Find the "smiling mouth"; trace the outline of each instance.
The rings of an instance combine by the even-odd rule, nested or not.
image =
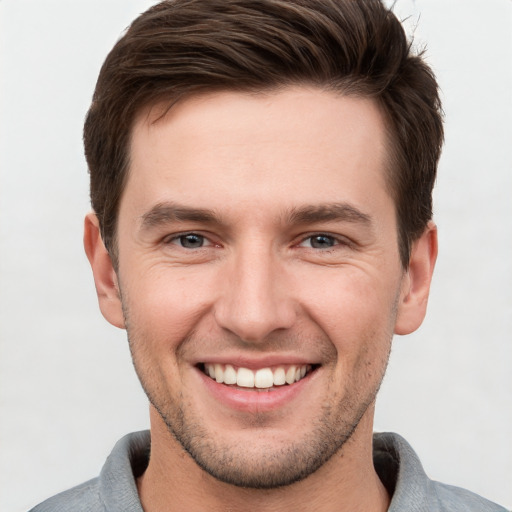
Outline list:
[[[309,364],[301,365],[281,365],[281,366],[261,368],[257,370],[253,370],[242,367],[238,367],[228,364],[217,364],[205,363],[199,366],[203,372],[218,383],[246,389],[265,390],[270,390],[277,387],[291,385],[303,379],[316,369],[320,365],[313,365]]]

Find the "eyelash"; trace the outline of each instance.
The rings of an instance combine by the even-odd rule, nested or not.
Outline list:
[[[196,232],[184,232],[186,233],[181,233],[170,236],[163,239],[163,243],[166,245],[178,245],[184,249],[201,249],[204,247],[204,243],[208,241],[207,247],[216,245],[206,236]],[[186,247],[179,241],[183,242],[187,237],[196,237],[197,239],[201,239],[202,244],[198,247]]]
[[[326,251],[331,250],[338,245],[346,246],[351,244],[344,237],[340,237],[327,233],[319,233],[313,233],[301,238],[299,242],[296,246],[301,247],[305,247],[304,244],[309,241],[310,245],[306,248],[315,250]],[[166,237],[163,241],[164,244],[168,245],[172,244],[177,245],[184,249],[201,249],[205,247],[215,246],[218,245],[213,242],[205,235],[195,232],[187,232],[174,235],[171,237]],[[198,247],[187,247],[182,244],[187,237],[195,237],[196,239],[200,239],[201,243]],[[313,239],[328,239],[333,244],[326,247],[313,247]],[[208,244],[205,246],[205,241]]]
[[[307,236],[301,236],[296,246],[301,247],[314,252],[327,254],[337,250],[337,249],[354,248],[354,244],[353,241],[341,235],[333,235],[332,233],[319,232],[315,233],[308,233]],[[313,247],[313,239],[318,239],[322,238],[327,239],[333,244],[322,247]]]
[[[349,245],[346,239],[338,237],[328,233],[314,233],[304,237],[298,245],[300,246],[304,246],[303,244],[309,241],[310,245],[307,247],[311,249],[316,249],[324,251],[331,250],[335,247],[342,245]],[[317,238],[317,242],[320,239],[328,240],[333,244],[326,247],[313,247],[313,240]]]

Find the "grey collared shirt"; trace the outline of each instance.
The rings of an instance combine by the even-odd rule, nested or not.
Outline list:
[[[506,509],[466,490],[430,480],[425,473],[416,454],[408,443],[399,435],[391,433],[374,434],[374,463],[378,474],[392,496],[392,500],[388,512],[507,512]],[[130,434],[122,438],[115,446],[98,477],[55,496],[35,507],[29,512],[143,512],[137,491],[136,478],[143,473],[149,460],[150,436],[148,430]]]

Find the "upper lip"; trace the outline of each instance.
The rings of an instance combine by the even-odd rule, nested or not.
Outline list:
[[[302,356],[277,354],[258,357],[250,357],[238,354],[239,355],[220,355],[218,354],[210,357],[206,356],[203,359],[197,360],[196,365],[207,364],[229,364],[235,367],[241,367],[254,370],[271,367],[297,365],[297,366],[308,365],[320,365],[319,361],[315,359],[306,358]]]

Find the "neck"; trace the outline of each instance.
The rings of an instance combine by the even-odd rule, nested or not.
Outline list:
[[[137,485],[144,512],[154,512],[165,510],[186,510],[192,512],[238,510],[245,510],[249,512],[291,511],[354,512],[360,511],[385,512],[389,505],[389,495],[374,470],[372,450],[373,411],[370,407],[351,437],[337,454],[314,473],[305,479],[289,486],[268,490],[241,488],[219,481],[202,470],[174,439],[155,411],[151,410],[151,457],[147,470],[138,480]]]

